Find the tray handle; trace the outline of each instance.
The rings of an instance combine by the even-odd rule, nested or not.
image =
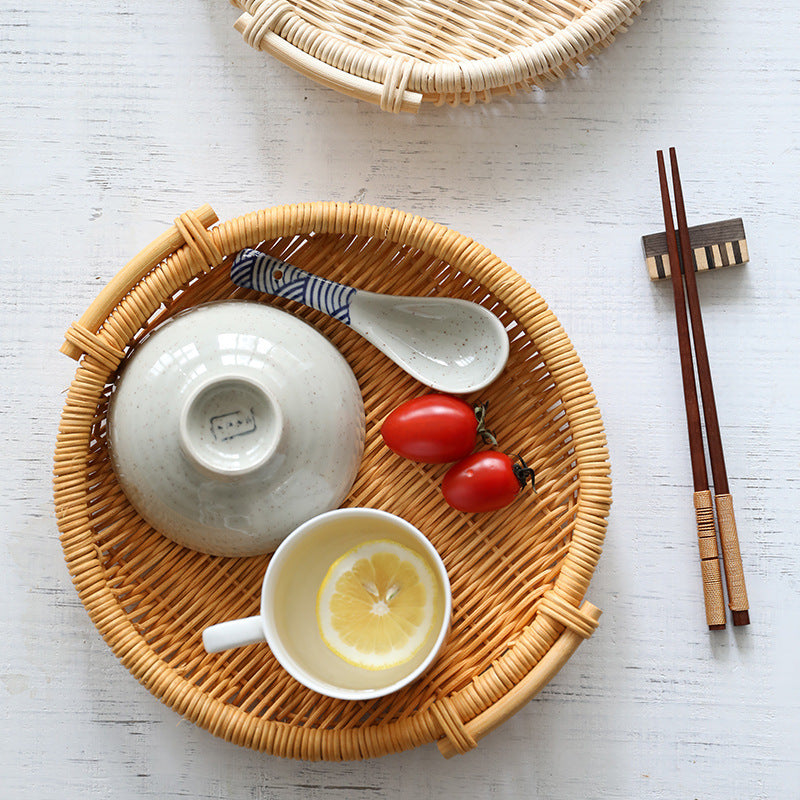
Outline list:
[[[472,740],[476,742],[495,729],[520,710],[543,689],[565,664],[586,637],[574,629],[567,627],[548,651],[528,674],[491,706],[468,722],[463,725],[464,733]],[[442,755],[448,759],[460,752],[448,736],[438,740],[437,745]],[[596,622],[602,613],[600,609],[586,601],[579,610],[582,614]]]
[[[405,57],[393,58],[383,84],[357,76],[331,66],[308,54],[286,41],[269,27],[281,15],[271,8],[272,4],[258,4],[255,15],[245,12],[234,22],[234,27],[251,47],[267,52],[294,70],[319,83],[352,98],[367,101],[393,113],[404,112],[417,113],[422,101],[422,94],[408,90],[407,85],[413,63],[412,59]]]
[[[188,244],[195,250],[198,258],[209,263],[222,258],[209,238],[202,235],[205,229],[217,222],[218,218],[210,205],[205,204],[192,212],[187,212],[176,219],[175,224],[152,242],[123,267],[101,291],[76,323],[72,326],[70,334],[59,350],[75,360],[79,360],[85,351],[79,346],[75,333],[95,340],[94,336],[113,310],[136,283],[146,276],[153,268],[183,245]]]

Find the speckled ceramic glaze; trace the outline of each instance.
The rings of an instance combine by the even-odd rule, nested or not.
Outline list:
[[[108,415],[110,453],[117,476],[132,505],[149,524],[183,546],[217,555],[248,556],[272,551],[296,527],[317,514],[338,507],[349,492],[360,465],[364,443],[364,407],[357,381],[345,359],[326,338],[302,321],[278,309],[245,301],[224,301],[195,307],[166,322],[138,345],[124,367],[112,395]]]

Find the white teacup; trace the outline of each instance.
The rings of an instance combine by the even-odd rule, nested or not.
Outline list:
[[[435,548],[417,528],[396,515],[370,508],[344,508],[320,514],[298,527],[280,545],[271,558],[263,580],[260,613],[256,616],[219,623],[203,630],[203,642],[207,652],[217,652],[236,647],[266,641],[278,662],[299,682],[318,693],[345,700],[365,700],[387,695],[414,681],[435,661],[448,635],[451,622],[451,590],[445,566]],[[317,594],[330,566],[347,551],[370,540],[391,540],[411,549],[425,560],[435,578],[438,592],[434,623],[424,643],[407,662],[376,671],[357,666],[336,655],[323,641],[317,622],[316,611]]]

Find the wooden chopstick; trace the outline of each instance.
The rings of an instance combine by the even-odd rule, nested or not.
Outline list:
[[[726,627],[723,591],[711,494],[709,488],[696,383],[681,270],[663,152],[658,150],[657,157],[663,210],[675,310],[681,369],[694,489],[693,499],[696,518],[706,618],[709,629],[720,630]]]
[[[682,263],[697,367],[711,468],[725,577],[728,595],[728,602],[734,626],[749,625],[749,606],[739,545],[732,498],[730,494],[708,356],[694,270],[692,264],[691,246],[675,149],[673,146],[669,151]]]

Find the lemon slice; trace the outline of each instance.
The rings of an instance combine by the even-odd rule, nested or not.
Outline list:
[[[337,655],[353,665],[371,670],[381,670],[404,663],[413,657],[426,640],[435,622],[438,592],[437,583],[431,568],[419,554],[395,542],[387,540],[373,540],[354,547],[333,563],[322,582],[317,598],[317,621],[323,641]]]

